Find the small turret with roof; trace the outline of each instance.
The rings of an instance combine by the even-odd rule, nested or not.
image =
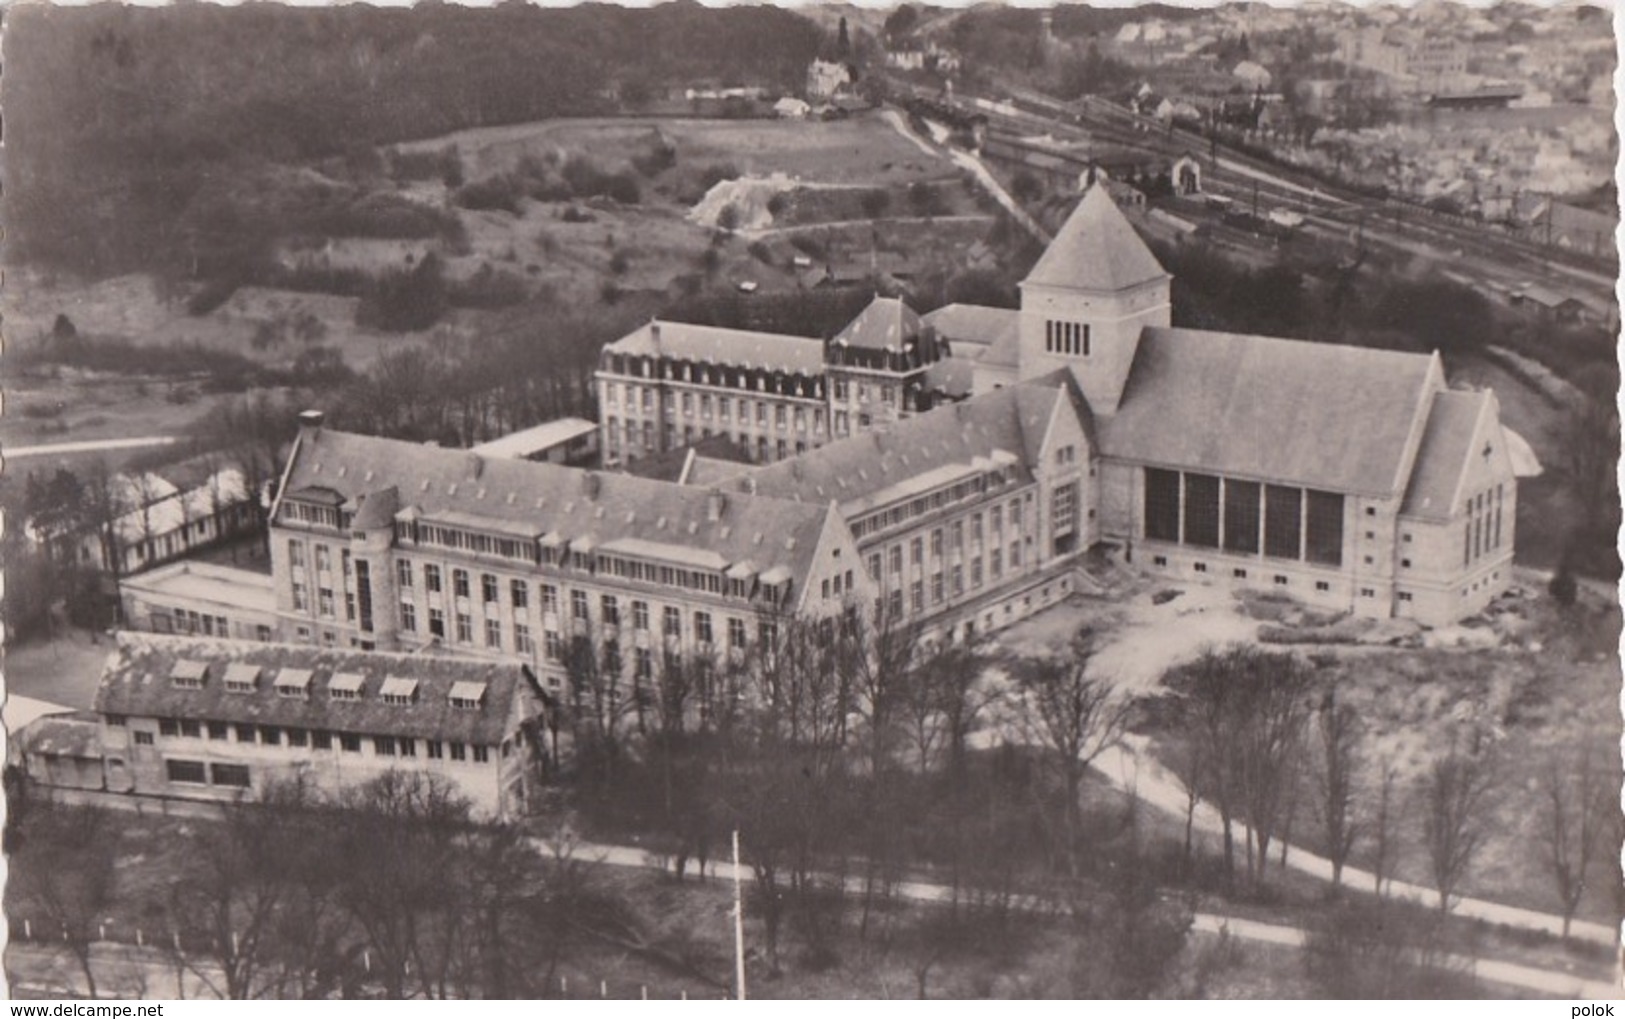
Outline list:
[[[1073,372],[1095,414],[1110,415],[1116,411],[1143,327],[1166,327],[1171,324],[1170,277],[1100,183],[1089,188],[1021,286],[1019,378],[1029,378],[1063,367]]]

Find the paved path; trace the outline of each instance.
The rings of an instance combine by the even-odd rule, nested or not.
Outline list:
[[[1112,784],[1145,802],[1184,819],[1188,799],[1183,783],[1149,755],[1130,745],[1111,749],[1096,759],[1095,766]],[[1563,922],[1560,916],[1473,898],[1458,898],[1453,908],[1454,915],[1560,936]],[[1333,870],[1329,860],[1289,844],[1286,855],[1287,867],[1330,882]],[[1619,931],[1604,924],[1577,920],[1571,926],[1571,937],[1612,947],[1619,943]],[[1390,896],[1436,907],[1439,893],[1432,888],[1400,881],[1384,882]],[[1193,822],[1199,830],[1222,835],[1222,821],[1216,809],[1203,802],[1197,809]],[[1375,876],[1370,872],[1346,866],[1342,873],[1344,884],[1352,888],[1375,889]],[[1236,841],[1243,844],[1247,836],[1246,825],[1232,821]]]
[[[1051,239],[1048,234],[1020,205],[1003,187],[993,175],[974,155],[952,147],[945,147],[946,156],[956,165],[971,172],[986,191],[1025,229],[1041,242],[1047,244]],[[886,109],[880,115],[891,127],[933,158],[939,155],[917,136],[895,109]]]
[[[150,436],[133,438],[94,440],[6,448],[0,451],[6,460],[26,457],[48,455],[62,455],[130,449],[172,444],[180,440],[174,436]]]
[[[138,1000],[219,999],[218,987],[223,987],[223,973],[214,965],[192,960],[178,971],[173,956],[153,949],[101,941],[91,946],[91,967],[96,977],[98,997]],[[5,950],[5,968],[8,983],[14,990],[45,997],[88,996],[88,987],[78,961],[64,948],[47,944],[11,942]]]
[[[1563,998],[1624,998],[1620,985],[1580,975],[1543,970],[1508,962],[1451,956],[1445,962],[1472,974],[1476,979]],[[1192,928],[1195,933],[1215,936],[1225,932],[1237,939],[1302,949],[1309,935],[1304,929],[1209,913],[1195,913]],[[579,843],[574,848],[576,858],[614,866],[666,870],[668,865],[662,856],[634,847]],[[893,895],[912,901],[930,903],[950,902],[955,892],[950,886],[906,880],[893,886]],[[731,864],[717,859],[711,865],[711,880],[731,880]],[[843,879],[848,892],[861,892],[865,884],[861,875]],[[1016,898],[1016,908],[1038,908],[1041,904],[1036,898]],[[544,852],[549,851],[545,843],[541,847]]]

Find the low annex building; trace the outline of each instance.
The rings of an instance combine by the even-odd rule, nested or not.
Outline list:
[[[268,574],[196,560],[185,560],[119,580],[119,591],[124,624],[129,629],[264,641],[272,641],[277,627],[274,579]]]
[[[550,702],[532,671],[519,664],[423,655],[407,655],[123,632],[103,674],[93,707],[100,718],[100,748],[109,791],[215,800],[252,796],[273,780],[304,777],[330,793],[360,785],[394,768],[439,775],[470,800],[478,814],[498,819],[520,815],[553,760]]]

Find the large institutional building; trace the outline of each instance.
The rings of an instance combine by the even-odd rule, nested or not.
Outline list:
[[[569,642],[588,634],[629,676],[649,676],[663,654],[737,654],[768,634],[780,614],[831,614],[857,606],[958,636],[998,627],[1065,596],[1089,550],[1168,578],[1274,591],[1326,609],[1445,625],[1479,610],[1510,582],[1516,485],[1492,394],[1449,389],[1438,357],[1171,328],[1169,278],[1102,188],[1090,190],[1023,285],[1020,310],[951,306],[923,319],[894,299],[879,299],[831,341],[656,322],[605,348],[599,380],[605,454],[624,463],[724,434],[751,455],[747,464],[689,455],[675,481],[520,460],[336,432],[311,415],[296,441],[272,516],[272,549],[280,639],[390,652],[432,647],[529,663],[548,686],[560,685]]]
[[[207,638],[245,635],[248,623],[215,610],[219,585],[150,584],[137,616],[199,637],[146,635],[122,639],[96,700],[100,722],[64,721],[34,749],[70,762],[103,788],[222,799],[296,771],[338,790],[404,763],[443,773],[491,816],[516,815],[547,765],[548,709],[582,650],[633,688],[676,660],[733,660],[776,638],[784,618],[864,613],[956,639],[1000,628],[1123,566],[1179,581],[1272,591],[1327,610],[1445,625],[1478,611],[1509,585],[1517,485],[1493,394],[1449,388],[1439,357],[1171,328],[1170,279],[1101,187],[1089,191],[1022,286],[1020,310],[952,305],[925,317],[882,297],[830,341],[655,322],[605,348],[599,379],[605,460],[676,463],[659,478],[348,434],[306,413],[271,509],[272,578],[253,603],[257,643]],[[702,456],[724,437],[743,461]]]
[[[1171,328],[1170,278],[1101,186],[1090,189],[1021,287],[1020,310],[953,305],[921,318],[896,299],[880,298],[830,341],[655,322],[606,347],[599,374],[605,454],[623,463],[723,434],[762,465],[753,468],[702,461],[684,479],[813,505],[833,503],[854,534],[880,596],[924,617],[974,616],[953,601],[955,567],[1004,582],[979,587],[981,603],[996,604],[1012,570],[1045,572],[1076,552],[1101,544],[1134,566],[1187,579],[1274,590],[1326,608],[1445,624],[1476,612],[1510,584],[1516,485],[1493,393],[1449,389],[1439,357]],[[963,526],[1020,530],[1020,542],[983,545],[984,562],[935,556],[955,535],[952,516],[932,491],[944,476],[997,460],[1027,480],[1036,509],[1011,521],[1012,507],[978,497]],[[1024,408],[1046,400],[1057,409],[1044,425],[1080,436],[1056,451],[1036,439]],[[990,428],[1008,412],[1015,428],[994,438]],[[923,496],[892,512],[890,501],[916,489]],[[1075,489],[1050,476],[1075,464]]]

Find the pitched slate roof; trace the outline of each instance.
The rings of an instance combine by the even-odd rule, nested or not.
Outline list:
[[[13,735],[25,753],[84,759],[101,758],[100,720],[94,712],[77,711],[37,719]]]
[[[1106,188],[1098,184],[1089,188],[1023,283],[1043,286],[1066,287],[1097,291],[1115,291],[1169,276],[1111,198]]]
[[[1402,470],[1409,441],[1426,414],[1434,389],[1442,385],[1434,357],[1362,348],[1176,328],[1148,328],[1143,330],[1117,414],[1099,421],[1101,450],[1109,457],[1355,493],[1395,495],[1403,485]]]
[[[969,358],[954,356],[933,363],[926,371],[924,377],[924,386],[930,390],[940,390],[948,396],[955,399],[969,395],[973,391],[974,381],[975,361]]]
[[[781,563],[797,581],[804,577],[828,511],[827,506],[809,507],[766,497],[729,496],[716,520],[711,519],[707,491],[665,481],[508,458],[490,459],[475,453],[309,427],[297,437],[285,484],[290,493],[317,486],[338,488],[351,498],[363,497],[358,517],[366,512],[371,493],[396,487],[399,505],[425,519],[441,519],[476,528],[484,521],[496,533],[537,537],[553,532],[574,543],[587,541],[596,546],[623,537],[645,538],[713,552],[729,562],[751,559],[763,570]]]
[[[821,374],[824,366],[823,343],[821,339],[674,322],[659,321],[647,324],[606,346],[605,351],[635,356],[664,356],[691,361],[765,368],[808,374]]]
[[[838,332],[831,342],[843,345],[876,349],[902,351],[907,345],[919,341],[922,331],[921,318],[899,298],[877,296],[851,322]]]
[[[1034,463],[1057,402],[1067,395],[1064,385],[1023,383],[994,391],[816,448],[800,456],[745,473],[730,487],[807,503],[826,504],[834,500],[848,516],[868,510],[874,497],[909,479],[981,461],[991,461],[996,450],[1014,457],[1021,478],[1030,476],[1028,465]]]
[[[543,694],[523,665],[421,654],[399,654],[142,633],[121,632],[103,673],[94,703],[97,713],[147,717],[164,717],[322,730],[368,735],[393,735],[493,745],[506,736],[516,697],[534,697],[532,714],[540,713]],[[272,681],[282,668],[312,671],[308,700],[278,694]],[[254,692],[228,692],[222,677],[231,664],[257,666],[263,672]],[[417,680],[418,697],[412,704],[384,704],[378,692],[390,677]],[[170,674],[179,659],[205,662],[208,674],[200,689],[175,687]],[[456,682],[486,683],[486,697],[478,709],[452,707],[448,694]],[[336,672],[362,676],[360,699],[333,699],[327,685]]]
[[[1007,336],[1013,342],[1018,330],[1020,312],[1016,310],[955,303],[945,306],[921,317],[924,323],[936,329],[939,335],[948,341],[955,357],[976,359],[983,356]]]
[[[1434,395],[1417,457],[1401,508],[1401,514],[1439,519],[1448,519],[1453,509],[1453,503],[1471,458],[1474,435],[1489,398],[1485,392],[1441,391]]]

